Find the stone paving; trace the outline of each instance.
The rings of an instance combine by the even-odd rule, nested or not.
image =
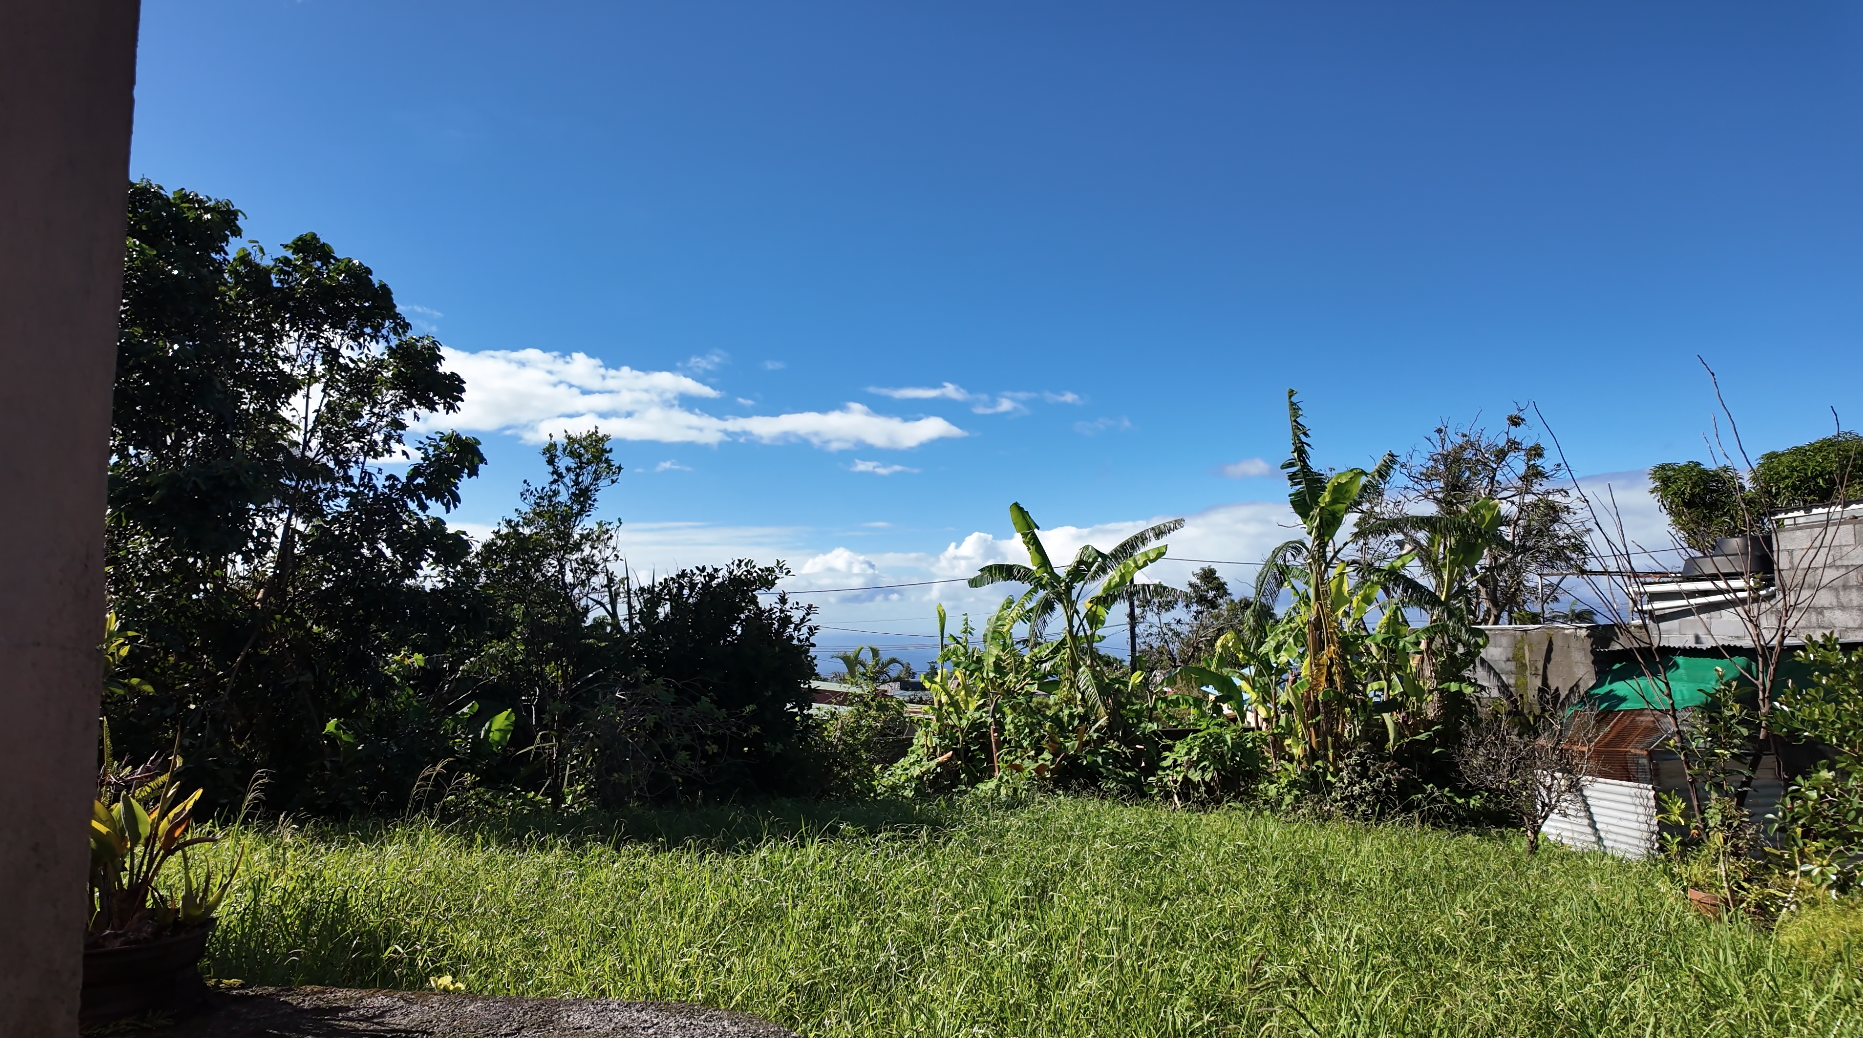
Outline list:
[[[258,988],[213,992],[204,1007],[164,1026],[115,1024],[102,1033],[132,1038],[798,1038],[792,1032],[746,1014],[685,1004],[629,1002],[603,999],[490,997],[461,994],[308,987]]]

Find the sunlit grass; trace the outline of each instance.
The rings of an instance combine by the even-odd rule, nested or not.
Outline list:
[[[1021,808],[847,809],[838,825],[817,808],[642,815],[621,832],[512,836],[416,823],[365,832],[247,831],[248,870],[209,952],[215,973],[248,981],[418,988],[447,973],[475,992],[691,1001],[757,1013],[810,1036],[1473,1035],[1863,1035],[1863,988],[1854,961],[1804,956],[1746,926],[1711,923],[1688,912],[1647,866],[1554,850],[1529,859],[1514,838],[1289,821],[1238,811],[1198,814],[1093,801],[1047,800]]]

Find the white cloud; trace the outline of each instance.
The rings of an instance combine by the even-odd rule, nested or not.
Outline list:
[[[765,370],[771,371],[780,370],[786,367],[785,362],[776,360],[766,360],[761,363],[761,367]]]
[[[737,401],[740,405],[747,406],[755,406],[756,401],[742,397],[736,397]]]
[[[403,304],[398,307],[417,332],[430,335],[439,332],[437,321],[443,318],[444,314],[434,309],[414,304]]]
[[[549,434],[597,428],[620,440],[714,444],[730,439],[753,439],[765,442],[801,440],[831,451],[863,446],[885,449],[913,448],[938,439],[966,436],[966,432],[940,417],[930,416],[912,420],[877,414],[857,402],[829,412],[802,412],[763,416],[713,416],[684,406],[683,398],[718,399],[720,392],[689,376],[673,372],[645,372],[625,366],[613,367],[579,352],[568,355],[538,350],[468,352],[446,349],[447,365],[466,379],[467,389],[459,413],[432,417],[427,424],[469,431],[509,432],[531,442],[542,442]]]
[[[1602,524],[1610,541],[1621,547],[1627,545],[1634,553],[1638,568],[1661,569],[1678,565],[1683,552],[1676,547],[1669,525],[1651,491],[1647,469],[1579,477],[1575,482],[1592,503],[1592,511],[1586,510],[1580,501],[1579,521],[1590,529],[1594,550],[1607,559],[1610,555],[1595,527]]]
[[[894,388],[868,387],[868,392],[896,399],[946,399],[965,401],[972,399],[972,395],[952,382],[945,382],[939,387],[908,387]]]
[[[977,414],[1002,414],[1027,412],[1022,402],[1039,396],[1049,402],[1078,404],[1083,402],[1082,398],[1071,392],[1056,393],[1052,392],[1005,391],[997,394],[969,392],[953,382],[945,382],[936,387],[868,387],[869,392],[895,399],[945,399],[972,404],[971,411]]]
[[[800,438],[827,450],[841,450],[863,445],[887,449],[907,449],[941,438],[966,436],[965,432],[942,418],[933,416],[910,420],[876,414],[861,404],[849,402],[841,409],[830,412],[804,412],[773,416],[756,416],[726,419],[723,423],[729,431],[743,433],[768,443]]]
[[[1276,471],[1272,465],[1259,457],[1252,457],[1221,466],[1219,470],[1221,475],[1230,478],[1245,478],[1265,476],[1272,474]]]
[[[907,472],[918,473],[920,469],[894,464],[885,464],[875,461],[857,460],[849,467],[850,471],[858,473],[868,473],[882,476],[886,476],[901,472]]]
[[[1103,417],[1090,421],[1081,421],[1074,424],[1075,431],[1083,435],[1091,436],[1107,430],[1126,431],[1132,427],[1132,423],[1126,417],[1122,416],[1118,418]]]
[[[665,460],[658,463],[652,470],[654,472],[679,471],[693,471],[690,467],[679,463],[673,460]]]
[[[729,354],[721,350],[713,350],[701,356],[696,354],[679,366],[687,370],[702,373],[714,370],[729,362]]]
[[[808,575],[826,573],[849,574],[872,574],[880,572],[878,566],[868,557],[853,552],[843,547],[837,547],[831,551],[814,556],[803,562],[797,569],[797,574]]]

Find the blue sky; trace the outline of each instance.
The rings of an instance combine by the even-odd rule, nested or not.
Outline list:
[[[1250,560],[1279,536],[1279,478],[1243,475],[1285,455],[1285,389],[1301,389],[1321,460],[1341,467],[1411,446],[1442,419],[1500,418],[1515,401],[1537,400],[1581,473],[1620,473],[1702,453],[1713,401],[1695,353],[1719,369],[1749,445],[1768,450],[1856,423],[1863,298],[1863,13],[1846,5],[1618,4],[519,4],[144,0],[132,174],[234,200],[262,243],[313,229],[391,284],[405,309],[455,351],[470,380],[467,415],[493,461],[456,518],[480,528],[513,509],[518,484],[538,471],[527,435],[592,414],[613,432],[627,473],[610,503],[643,570],[748,555],[807,568],[796,588],[926,580],[1013,555],[1004,508],[1019,499],[1066,543],[1118,534],[1156,516],[1194,517],[1173,553]],[[817,597],[831,626],[928,633],[932,599],[975,609],[983,598],[939,586]]]

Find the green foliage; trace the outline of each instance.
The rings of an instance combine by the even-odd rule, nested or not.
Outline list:
[[[890,769],[907,755],[918,730],[907,715],[904,702],[888,694],[867,692],[854,694],[846,710],[833,711],[821,730],[816,754],[822,773],[819,783],[820,794],[831,799],[850,801],[873,799],[887,789]]]
[[[1863,482],[1863,436],[1853,432],[1841,431],[1830,436],[1801,445],[1762,454],[1754,466],[1754,481],[1763,488],[1769,507],[1781,509],[1795,509],[1855,499],[1857,486]]]
[[[570,775],[578,727],[631,677],[625,643],[628,590],[616,568],[621,561],[616,542],[618,524],[596,518],[602,492],[619,480],[622,467],[613,461],[608,437],[595,430],[546,441],[541,453],[549,477],[541,486],[526,482],[519,495],[524,507],[502,523],[474,554],[472,575],[485,616],[482,636],[467,643],[454,683],[476,705],[501,706],[522,715],[524,757],[512,759],[504,772],[513,780],[522,771],[539,791],[561,803]]]
[[[1127,537],[1108,552],[1091,545],[1082,545],[1073,561],[1057,569],[1040,538],[1038,524],[1018,502],[1010,504],[1010,518],[1031,560],[1031,565],[997,564],[983,566],[969,582],[974,589],[1005,582],[1027,585],[1019,621],[1038,631],[1057,615],[1062,622],[1061,655],[1057,660],[1059,689],[1075,699],[1088,700],[1099,713],[1099,720],[1117,734],[1123,724],[1124,707],[1116,701],[1117,690],[1097,649],[1102,629],[1116,604],[1125,601],[1139,573],[1165,555],[1167,546],[1154,543],[1183,527],[1181,518],[1158,524]]]
[[[1769,514],[1776,510],[1805,508],[1856,498],[1853,487],[1863,473],[1863,436],[1845,430],[1812,442],[1762,454],[1750,473],[1741,473],[1729,464],[1711,468],[1695,461],[1657,464],[1650,471],[1653,493],[1682,543],[1700,554],[1711,553],[1715,538],[1764,534],[1770,530]]]
[[[189,849],[217,842],[217,836],[192,834],[193,811],[203,792],[197,790],[183,797],[175,776],[180,762],[171,757],[164,769],[152,762],[141,767],[121,767],[110,759],[107,730],[104,766],[89,820],[91,914],[85,946],[105,949],[149,941],[213,920],[241,867],[238,857],[217,870],[207,865],[196,871],[188,860]],[[179,860],[182,876],[177,890],[171,865]]]
[[[711,739],[695,731],[685,757],[705,767],[702,775],[675,783],[686,792],[705,790],[715,795],[784,794],[804,788],[811,763],[806,759],[811,698],[807,683],[813,676],[814,607],[797,604],[784,593],[768,594],[788,571],[780,564],[761,566],[747,559],[724,566],[688,568],[643,586],[637,594],[637,616],[628,649],[639,680],[653,682],[669,691],[677,704],[712,708],[741,726],[741,735]]]
[[[1150,781],[1153,787],[1176,803],[1217,803],[1242,799],[1266,771],[1265,733],[1245,728],[1232,719],[1216,715],[1203,718],[1192,731],[1175,739],[1164,752]]]
[[[869,645],[852,651],[835,654],[833,658],[839,660],[843,666],[842,681],[870,691],[887,682],[910,675],[910,666],[899,658],[890,656],[882,658],[880,651],[876,646]]]
[[[1661,463],[1649,469],[1652,492],[1675,532],[1690,549],[1702,554],[1711,553],[1717,538],[1740,536],[1756,531],[1755,504],[1743,478],[1729,465],[1710,468],[1694,461],[1679,463]]]
[[[422,989],[440,975],[476,993],[684,1001],[742,1010],[819,1038],[998,1035],[1138,1038],[1195,1035],[1581,1036],[1835,1036],[1863,1031],[1863,980],[1746,925],[1713,925],[1687,910],[1650,867],[1594,854],[1521,855],[1519,838],[1332,822],[1291,822],[1245,811],[1185,811],[1104,801],[1042,799],[1012,810],[971,799],[964,805],[801,805],[630,814],[618,825],[524,834],[466,825],[254,832],[246,877],[229,898],[206,964],[214,975],[261,983]]]
[[[412,334],[386,284],[312,234],[297,236],[276,255],[236,246],[241,215],[231,204],[142,182],[132,184],[110,472],[108,686],[104,708],[121,740],[144,751],[178,745],[209,791],[202,803],[224,809],[256,770],[270,772],[275,810],[328,814],[377,813],[445,796],[540,797],[559,808],[577,797],[613,804],[643,797],[740,794],[800,788],[809,777],[805,682],[811,675],[809,610],[767,593],[784,571],[747,562],[675,574],[643,589],[629,584],[616,547],[616,523],[598,517],[598,501],[622,471],[600,431],[550,440],[542,451],[547,480],[523,488],[521,509],[478,547],[443,520],[483,461],[476,440],[450,433],[414,434],[457,408],[465,388],[432,338]]]
[[[271,258],[261,250],[234,249],[240,214],[230,204],[141,182],[132,185],[113,424],[108,533],[109,589],[113,611],[142,636],[122,667],[136,695],[112,695],[106,707],[121,739],[144,747],[167,746],[176,738],[220,804],[259,766],[275,770],[279,806],[292,809],[364,806],[370,793],[336,774],[340,752],[323,733],[331,717],[366,719],[387,752],[362,759],[385,771],[419,766],[441,748],[409,725],[405,689],[384,663],[405,651],[425,652],[466,616],[447,579],[470,554],[470,542],[433,512],[457,505],[459,486],[482,462],[476,440],[448,433],[411,436],[415,421],[457,409],[464,381],[443,369],[439,342],[412,334],[387,286],[312,234],[300,235]],[[396,473],[378,463],[389,456],[410,461]]]
[[[1822,752],[1825,759],[1791,785],[1777,811],[1781,848],[1797,875],[1820,888],[1851,890],[1858,884],[1859,855],[1863,855],[1863,649],[1844,650],[1833,633],[1809,642],[1797,658],[1812,669],[1812,681],[1806,686],[1790,685],[1779,694],[1769,719],[1775,731],[1785,738],[1801,741]]]

